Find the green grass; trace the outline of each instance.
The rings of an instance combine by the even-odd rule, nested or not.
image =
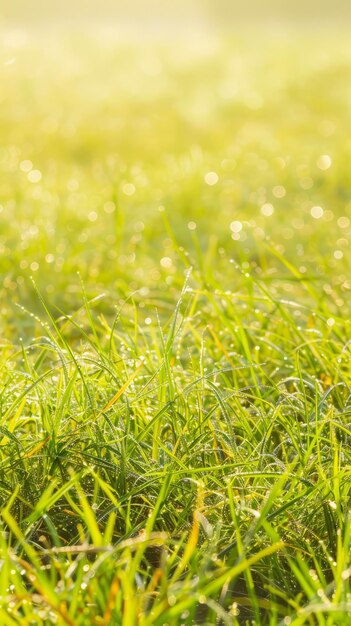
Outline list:
[[[189,624],[347,626],[351,609],[350,508],[351,440],[349,260],[350,218],[350,115],[351,53],[347,39],[322,32],[284,37],[254,32],[231,41],[205,40],[134,44],[96,37],[29,37],[27,41],[2,32],[4,58],[0,70],[1,352],[0,492],[1,518],[0,622],[6,626],[26,624],[155,626]]]

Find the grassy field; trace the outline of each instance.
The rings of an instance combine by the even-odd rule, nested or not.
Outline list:
[[[351,50],[347,37],[323,32],[279,34],[253,31],[230,39],[200,36],[188,41],[132,42],[110,35],[70,37],[3,32],[0,71],[0,250],[1,258],[0,387],[0,505],[0,621],[3,626],[56,624],[60,626],[169,626],[199,624],[275,626],[347,626],[351,618],[351,525],[350,264]]]

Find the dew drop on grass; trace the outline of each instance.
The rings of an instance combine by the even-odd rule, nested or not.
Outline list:
[[[341,216],[337,221],[338,226],[343,229],[348,227],[350,225],[350,221],[348,217],[344,216]]]
[[[161,257],[160,263],[161,267],[162,267],[165,269],[169,269],[171,268],[173,263],[171,258],[166,256],[162,258]]]
[[[230,615],[237,616],[240,614],[240,609],[239,611],[238,604],[235,602],[234,602],[231,607],[230,610]]]
[[[41,178],[42,180],[42,175],[40,171],[41,170],[33,169],[27,174],[28,181],[34,184],[40,182]]]
[[[264,217],[269,217],[273,215],[274,211],[274,206],[270,203],[264,203],[261,207],[260,211],[262,215],[266,216]]]
[[[126,183],[122,186],[122,190],[124,194],[128,196],[132,196],[135,193],[136,189],[134,184],[130,183]]]
[[[230,225],[230,229],[232,232],[233,233],[238,233],[242,230],[243,226],[241,222],[237,220],[233,220]]]
[[[317,166],[320,170],[324,171],[328,170],[331,166],[332,165],[332,161],[331,157],[327,154],[324,154],[320,156],[317,161]]]
[[[33,164],[31,160],[27,159],[24,160],[20,162],[20,170],[26,173],[30,172],[33,167]]]
[[[311,215],[314,219],[320,219],[322,216],[323,218],[324,211],[322,207],[318,206],[313,206],[310,211]]]
[[[274,196],[275,197],[279,199],[283,198],[286,194],[286,190],[284,186],[282,185],[278,185],[273,188],[272,192]]]
[[[213,186],[217,184],[219,180],[219,177],[217,173],[213,171],[212,171],[205,173],[204,179],[205,183],[210,186]]]

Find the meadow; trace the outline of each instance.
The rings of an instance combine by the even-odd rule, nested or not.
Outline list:
[[[0,309],[0,507],[0,623],[5,626],[30,625],[86,626],[90,625],[159,626],[206,624],[273,626],[347,626],[351,616],[350,501],[351,472],[350,319],[351,50],[347,35],[326,31],[273,31],[219,37],[200,35],[184,40],[130,41],[112,32],[70,36],[3,31],[0,70]]]

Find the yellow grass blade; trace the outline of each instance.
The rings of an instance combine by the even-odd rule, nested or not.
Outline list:
[[[44,439],[44,440],[40,442],[33,448],[27,453],[24,456],[23,454],[23,458],[29,458],[33,456],[49,441],[50,437],[51,436],[49,436]]]
[[[138,373],[141,368],[143,364],[143,362],[141,362],[137,367],[136,369],[130,377],[122,386],[112,398],[99,413],[97,417],[99,417],[105,412],[109,410],[117,401],[121,396],[128,388]]]

